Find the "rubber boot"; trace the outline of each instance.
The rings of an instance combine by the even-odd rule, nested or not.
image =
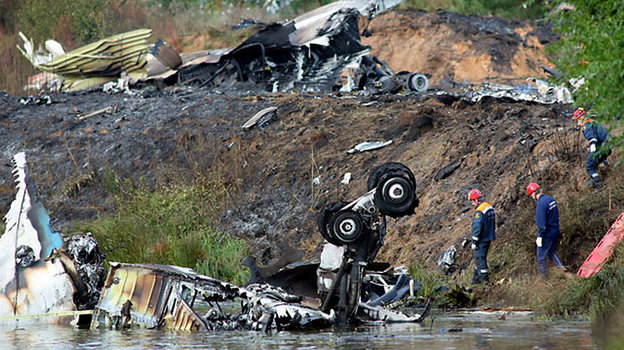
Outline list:
[[[602,187],[603,185],[602,179],[598,173],[593,173],[591,177],[594,184],[594,188],[598,189]]]
[[[544,280],[547,281],[549,280],[549,276],[548,265],[547,261],[543,260],[545,261],[538,261],[538,270]]]
[[[599,189],[603,187],[603,183],[601,179],[600,181],[594,181],[595,187],[597,189]]]
[[[475,269],[473,274],[472,285],[481,284],[482,280],[481,275],[478,269]]]

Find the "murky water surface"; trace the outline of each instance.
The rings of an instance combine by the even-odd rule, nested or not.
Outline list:
[[[0,334],[0,342],[2,350],[19,349],[122,349],[126,350],[141,349],[325,349],[330,348],[353,349],[550,349],[597,349],[591,335],[588,322],[557,321],[553,322],[535,320],[535,316],[525,313],[433,313],[423,324],[370,325],[347,329],[310,332],[280,332],[269,335],[253,332],[233,332],[193,333],[138,329],[120,331],[75,329],[70,327],[50,326],[29,327],[25,329],[4,329]]]

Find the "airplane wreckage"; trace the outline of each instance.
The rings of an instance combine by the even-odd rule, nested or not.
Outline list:
[[[361,36],[370,35],[367,27],[360,32],[358,21],[362,16],[369,22],[377,15],[399,4],[404,0],[342,0],[323,6],[283,23],[266,24],[236,47],[179,54],[159,39],[150,45],[151,29],[140,29],[112,36],[65,53],[61,44],[53,40],[46,40],[43,47],[35,51],[33,42],[20,32],[20,36],[24,42],[20,51],[41,73],[31,77],[25,89],[35,89],[43,91],[71,91],[100,88],[107,93],[125,92],[132,94],[132,90],[150,86],[162,87],[172,85],[194,86],[217,92],[246,92],[250,91],[279,92],[357,92],[365,94],[383,94],[394,93],[423,94],[429,90],[429,75],[405,71],[395,72],[383,61],[370,54],[371,48],[361,43]],[[573,79],[560,85],[537,79],[529,78],[524,84],[517,86],[484,83],[480,85],[463,86],[460,94],[442,91],[432,93],[452,96],[474,102],[486,97],[503,98],[548,104],[573,102],[569,90],[578,88],[584,83],[583,79]],[[553,74],[553,68],[543,66],[544,71],[561,79],[560,73]]]
[[[399,217],[413,214],[418,202],[414,192],[416,184],[413,173],[401,163],[387,163],[376,168],[370,175],[367,193],[350,203],[337,202],[326,206],[317,218],[321,234],[327,241],[320,258],[320,264],[302,263],[287,266],[273,274],[242,287],[199,274],[188,268],[151,264],[133,264],[109,262],[110,269],[106,277],[101,264],[106,257],[91,234],[61,235],[50,228],[50,219],[36,193],[33,181],[29,176],[25,152],[14,155],[13,171],[17,185],[17,195],[5,217],[6,229],[0,241],[0,324],[5,327],[52,323],[95,328],[111,328],[140,327],[160,329],[198,331],[249,330],[269,332],[273,330],[315,329],[357,322],[420,322],[427,316],[430,305],[426,305],[422,314],[409,315],[387,308],[422,287],[402,269],[375,270],[381,263],[372,262],[384,243],[386,216]],[[296,284],[303,293],[295,294]],[[252,259],[247,266],[255,266]]]
[[[153,45],[147,45],[147,38],[152,34],[150,29],[142,29],[113,36],[66,53],[58,42],[49,39],[45,43],[45,50],[34,51],[34,43],[21,33],[24,44],[20,51],[35,67],[44,72],[32,80],[31,87],[42,87],[41,82],[64,91],[70,91],[101,86],[106,83],[124,85],[130,80],[133,85],[166,84],[179,84],[200,86],[215,90],[248,89],[250,83],[267,92],[309,92],[367,90],[375,92],[396,92],[402,89],[419,93],[427,90],[429,84],[427,76],[419,73],[401,72],[396,74],[383,62],[370,54],[370,47],[361,44],[358,19],[363,16],[370,20],[378,14],[402,2],[402,0],[346,0],[332,3],[309,12],[284,23],[274,23],[266,25],[234,48],[198,52],[180,55],[159,40]]]

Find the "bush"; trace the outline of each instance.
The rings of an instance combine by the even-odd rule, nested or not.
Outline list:
[[[422,289],[416,293],[416,297],[421,298],[425,300],[434,300],[437,293],[436,291],[439,287],[443,286],[446,281],[446,277],[441,271],[437,270],[433,270],[424,266],[416,265],[412,265],[409,269],[409,274],[413,279],[422,283]]]
[[[102,38],[108,33],[108,28],[113,24],[107,22],[107,18],[113,18],[106,12],[110,7],[109,0],[25,0],[17,12],[17,25],[19,30],[25,33],[28,37],[32,37],[36,45],[51,38],[61,42],[67,48],[72,47],[75,42],[82,44]]]
[[[516,18],[538,18],[544,16],[548,9],[544,6],[542,2],[532,0],[520,2],[513,0],[438,0],[434,1],[418,0],[407,0],[400,5],[400,8],[417,8],[432,11],[440,9],[465,15],[475,15],[494,16],[511,19]]]
[[[117,261],[129,263],[154,263],[198,268],[198,272],[208,274],[212,277],[238,283],[242,282],[245,276],[239,264],[247,252],[245,242],[215,230],[213,223],[227,192],[226,187],[219,182],[201,178],[191,185],[161,185],[159,189],[152,191],[144,187],[137,187],[122,181],[108,181],[109,185],[116,183],[121,187],[115,190],[118,209],[114,215],[78,225],[77,230],[92,232],[110,261]]]
[[[565,78],[585,78],[585,83],[573,95],[576,104],[580,106],[591,107],[591,113],[597,115],[596,119],[603,121],[614,121],[613,126],[622,124],[622,112],[624,108],[624,101],[621,97],[621,93],[624,89],[624,77],[623,73],[624,59],[624,46],[621,39],[624,35],[624,11],[621,7],[621,1],[612,0],[598,1],[589,1],[574,0],[565,2],[575,7],[573,11],[560,11],[556,19],[559,25],[556,30],[561,34],[561,39],[548,47],[555,56],[555,62],[559,70],[565,72]],[[621,150],[624,138],[621,136],[615,140]]]
[[[219,279],[225,280],[240,285],[249,281],[249,271],[245,268],[241,268],[240,263],[247,254],[247,248],[245,243],[241,240],[233,238],[227,235],[210,234],[204,236],[203,249],[208,253],[206,257],[203,261],[197,262],[195,269],[197,272]]]

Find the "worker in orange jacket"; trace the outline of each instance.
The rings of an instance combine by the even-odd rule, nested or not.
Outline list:
[[[491,241],[495,240],[495,213],[493,207],[488,203],[484,201],[481,192],[477,189],[472,189],[469,193],[469,199],[472,205],[476,207],[472,221],[471,238],[472,242],[471,247],[474,252],[474,256],[475,268],[472,283],[478,284],[488,280],[489,271],[487,261],[487,256]]]

